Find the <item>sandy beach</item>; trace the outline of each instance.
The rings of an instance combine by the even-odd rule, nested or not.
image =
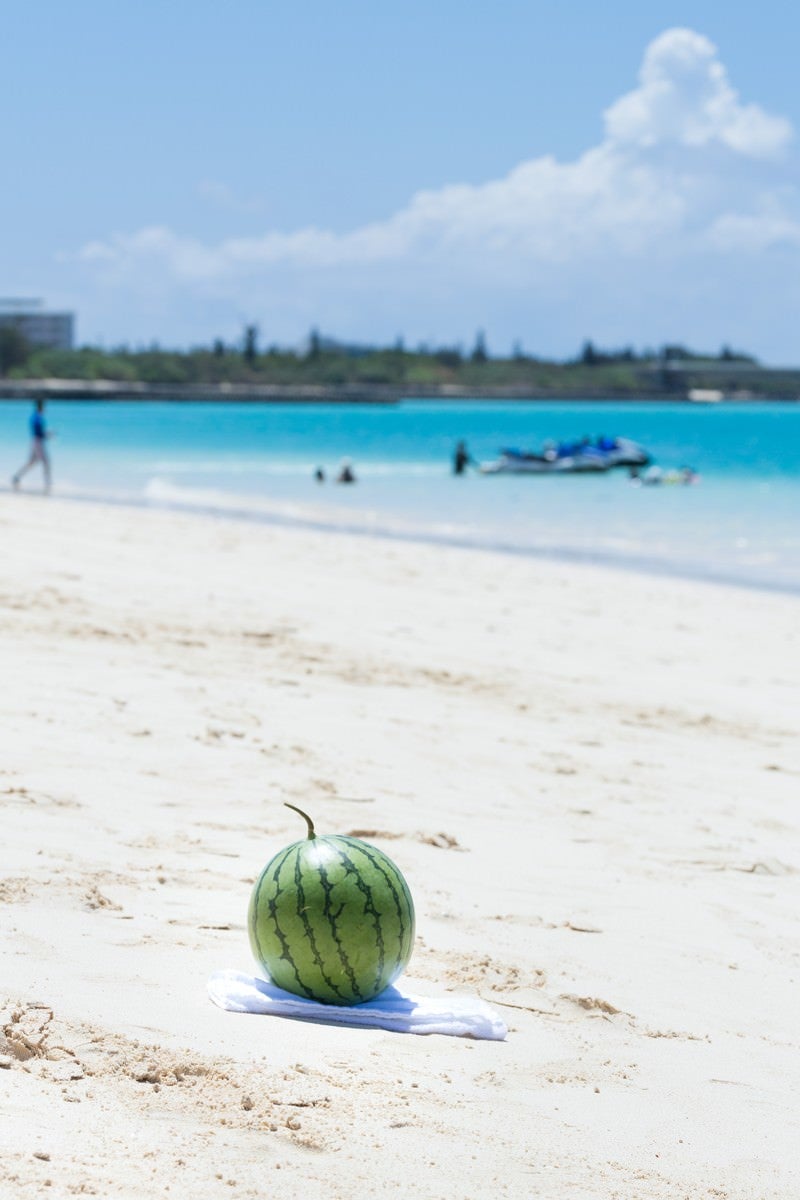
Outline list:
[[[796,1198],[800,1193],[800,828],[797,732],[798,598],[601,569],[162,512],[4,495],[0,507],[0,649],[3,661],[0,882],[0,1196],[346,1197],[367,1192],[425,1198]],[[250,887],[263,864],[303,831],[284,800],[311,811],[320,832],[356,833],[390,853],[407,877],[417,905],[418,940],[407,976],[421,994],[475,993],[495,1006],[510,1027],[505,1043],[402,1035],[228,1014],[209,1003],[205,981],[218,968],[252,969],[245,924]]]

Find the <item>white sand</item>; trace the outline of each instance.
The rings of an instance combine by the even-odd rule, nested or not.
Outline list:
[[[475,553],[287,531],[231,522],[4,496],[0,508],[0,652],[2,656],[0,918],[0,1196],[345,1197],[384,1193],[423,1198],[522,1197],[796,1198],[800,1193],[800,828],[796,690],[800,604],[793,598]],[[473,991],[498,1006],[512,1029],[505,1044],[404,1036],[224,1014],[205,999],[206,976],[217,967],[251,967],[244,920],[251,882],[270,855],[304,831],[283,800],[309,808],[320,832],[359,832],[396,858],[417,898],[419,938],[408,976],[423,992]]]

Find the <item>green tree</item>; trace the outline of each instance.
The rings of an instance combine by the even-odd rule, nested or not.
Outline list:
[[[489,358],[484,332],[480,329],[476,336],[475,344],[471,356],[473,363],[485,363]]]
[[[587,339],[584,343],[581,352],[580,360],[583,365],[592,366],[598,362],[598,355],[596,350],[592,341]]]
[[[258,326],[254,324],[245,326],[244,339],[243,356],[248,365],[253,365],[257,356]]]
[[[18,328],[13,325],[6,325],[0,328],[0,374],[4,375],[9,371],[26,363],[30,355],[31,348],[27,340]]]
[[[461,366],[462,360],[461,348],[457,347],[443,347],[436,351],[435,356],[436,361],[446,368],[454,370]]]

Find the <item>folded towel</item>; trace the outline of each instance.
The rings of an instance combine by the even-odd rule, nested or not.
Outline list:
[[[391,986],[373,1000],[354,1006],[334,1006],[299,997],[280,989],[268,980],[232,970],[214,972],[208,983],[209,998],[220,1007],[231,1012],[266,1014],[351,1026],[366,1026],[417,1034],[438,1034],[504,1041],[508,1030],[498,1014],[478,997],[455,996],[439,999],[412,995],[400,987]]]

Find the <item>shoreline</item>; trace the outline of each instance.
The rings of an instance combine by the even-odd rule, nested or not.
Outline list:
[[[307,532],[432,548],[450,549],[551,564],[608,570],[645,579],[672,580],[793,598],[800,595],[800,584],[754,579],[721,569],[702,572],[686,564],[674,564],[647,556],[616,557],[610,553],[583,551],[567,547],[555,548],[526,547],[415,529],[392,528],[389,517],[383,526],[340,520],[323,521],[312,514],[301,515],[198,502],[115,496],[109,493],[91,494],[56,492],[50,496],[30,490],[17,493],[5,486],[0,486],[0,496],[20,495],[24,498],[60,501],[72,504],[180,514],[185,516],[279,529],[288,531]]]
[[[206,403],[235,402],[257,404],[358,404],[394,406],[406,402],[455,402],[518,401],[524,403],[561,401],[574,404],[608,401],[623,403],[676,403],[706,408],[709,402],[692,400],[689,386],[672,390],[642,388],[626,395],[608,388],[572,390],[527,388],[520,386],[481,388],[453,384],[399,385],[388,384],[294,385],[228,383],[218,384],[173,384],[123,383],[105,380],[77,380],[44,379],[40,380],[0,380],[0,401],[67,400],[91,403],[122,401]],[[713,402],[713,406],[766,403],[795,404],[800,402],[798,394],[767,396],[747,393],[743,395],[732,394]]]

